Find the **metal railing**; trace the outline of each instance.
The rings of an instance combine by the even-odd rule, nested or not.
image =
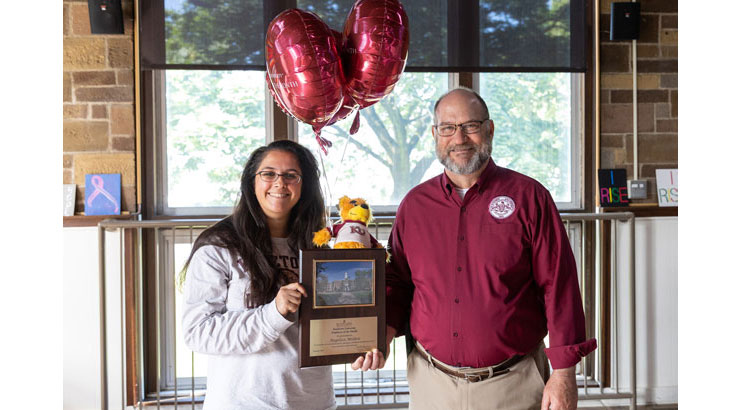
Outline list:
[[[174,246],[179,242],[192,244],[200,230],[212,225],[219,220],[181,220],[126,221],[106,220],[98,224],[101,340],[101,402],[103,408],[132,408],[124,404],[133,400],[127,393],[127,369],[135,363],[135,408],[150,407],[193,408],[205,396],[204,386],[195,381],[195,355],[191,352],[190,379],[178,387],[177,348],[173,330],[179,321],[174,313],[174,289],[175,273],[182,266],[174,266]],[[629,399],[631,410],[636,408],[635,265],[634,215],[628,212],[588,214],[561,214],[576,257],[587,324],[591,323],[599,347],[595,353],[584,358],[577,366],[580,400]],[[408,406],[408,386],[405,379],[405,370],[396,368],[394,362],[392,368],[364,373],[345,370],[334,373],[334,385],[339,408],[355,409],[366,408],[398,408]],[[620,343],[618,273],[626,272],[627,308],[626,326],[629,333],[628,363],[620,367]],[[127,354],[125,328],[126,296],[134,302],[136,333],[135,352]],[[146,231],[153,232],[154,268],[153,276],[145,277],[142,256],[142,239]],[[153,278],[153,299],[154,337],[145,337],[144,317],[153,312],[144,312],[145,282],[148,277],[150,287]],[[121,323],[120,352],[109,351],[106,320]],[[371,226],[379,240],[386,241],[394,217],[377,217]],[[609,266],[601,266],[604,255],[601,251],[600,233],[603,224],[611,224],[608,252]],[[108,313],[106,279],[111,286],[120,286],[120,305],[111,309],[121,311]],[[120,240],[117,252],[121,267],[111,268],[106,261],[112,251],[106,241],[112,238]],[[154,343],[148,350],[155,361],[156,372],[145,372],[144,351],[146,340]],[[629,374],[629,389],[620,386],[620,368],[627,367]],[[134,249],[124,248],[124,234],[128,230],[136,239]],[[405,355],[404,343],[397,338],[392,347],[393,354]],[[128,274],[133,278],[127,278],[123,265],[126,258],[138,259]],[[130,280],[134,295],[125,295],[125,280]],[[618,245],[624,242],[626,246],[626,264],[620,256],[622,250]],[[120,399],[109,397],[110,390],[117,390],[120,385]],[[117,368],[120,363],[120,374],[110,374],[111,363]],[[606,325],[610,327],[608,341],[602,335]],[[626,238],[621,237],[619,226],[626,227]],[[602,289],[609,289],[608,298],[602,298]],[[166,365],[167,378],[163,381],[163,369]],[[152,383],[145,383],[146,377],[154,379]],[[154,385],[155,389],[146,389],[147,385]],[[605,313],[606,323],[600,320]],[[134,252],[136,258],[126,252]]]

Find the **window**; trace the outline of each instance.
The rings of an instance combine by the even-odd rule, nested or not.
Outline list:
[[[161,188],[160,193],[161,213],[169,215],[216,214],[227,214],[235,204],[239,190],[239,179],[250,152],[266,143],[264,71],[216,71],[168,70],[159,72],[165,86],[158,88],[164,92],[164,111],[160,117],[165,126],[162,135],[160,160]]]
[[[403,0],[410,19],[424,24],[413,24],[406,71],[392,93],[377,104],[360,111],[360,131],[350,137],[348,130],[355,114],[323,130],[322,135],[333,142],[327,157],[320,153],[310,126],[292,121],[287,134],[313,151],[320,163],[327,203],[333,210],[340,195],[365,196],[377,214],[393,214],[400,201],[411,188],[443,171],[435,155],[431,132],[433,103],[439,96],[462,81],[480,92],[496,125],[492,157],[499,164],[535,178],[548,188],[561,210],[583,208],[583,86],[585,66],[582,43],[582,0],[521,3],[482,1],[467,3],[443,1]],[[269,142],[282,114],[273,114],[272,99],[265,87],[263,34],[268,21],[282,9],[293,6],[316,12],[334,29],[340,29],[354,0],[321,1],[309,0],[246,0],[221,4],[189,0],[159,0],[148,3],[142,12],[142,66],[149,76],[143,104],[152,112],[146,125],[152,152],[149,205],[153,216],[228,215],[237,200],[240,174],[248,157],[255,148]],[[162,312],[161,389],[205,388],[205,357],[188,352],[179,333],[180,297],[170,275],[179,270],[190,249],[192,238],[179,232],[171,236],[162,231],[163,299],[166,304]],[[351,372],[348,366],[334,366],[335,384],[339,404],[351,404],[358,393],[405,393],[405,342],[395,339],[394,366],[378,372]]]
[[[264,71],[207,71],[169,70],[160,74],[164,79],[164,129],[161,147],[160,193],[161,213],[169,215],[228,214],[237,200],[240,173],[251,151],[267,142],[265,110]],[[319,150],[310,127],[298,122],[298,141],[313,151],[322,168],[322,181],[328,204],[333,206],[340,195],[365,197],[377,212],[393,212],[402,198],[413,187],[443,171],[436,157],[430,129],[434,101],[448,89],[449,74],[407,72],[402,76],[393,93],[378,103],[360,111],[360,130],[352,137],[348,130],[354,115],[323,129],[321,134],[335,143],[325,157]],[[480,93],[487,102],[495,127],[492,158],[499,164],[535,178],[548,188],[561,209],[580,208],[580,140],[580,74],[560,73],[480,73],[478,77]]]
[[[480,94],[486,102],[495,125],[492,157],[497,164],[517,171],[536,179],[546,187],[561,210],[581,208],[581,142],[582,138],[581,113],[581,74],[559,73],[479,73]]]
[[[582,209],[581,157],[582,109],[581,83],[585,69],[585,17],[583,0],[511,3],[486,1],[468,3],[407,0],[402,3],[410,20],[426,24],[409,24],[410,42],[406,71],[391,96],[361,111],[360,133],[350,137],[347,133],[352,117],[323,130],[323,135],[334,142],[328,157],[322,158],[328,206],[343,194],[366,197],[379,213],[392,213],[407,190],[443,170],[434,155],[431,134],[431,107],[436,97],[458,82],[448,79],[460,71],[474,72],[472,84],[488,102],[496,127],[493,157],[498,163],[531,176],[543,183],[550,191],[561,209]],[[252,149],[267,142],[277,118],[271,114],[271,96],[264,91],[264,32],[268,22],[283,9],[296,7],[316,13],[334,30],[341,30],[354,0],[278,0],[272,1],[246,0],[225,4],[185,0],[160,0],[152,2],[142,16],[142,66],[155,71],[161,103],[157,105],[160,142],[157,168],[156,213],[160,215],[226,215],[236,200],[239,172]],[[285,137],[295,138],[319,155],[310,128],[303,124],[294,124]],[[370,181],[358,186],[357,180]]]

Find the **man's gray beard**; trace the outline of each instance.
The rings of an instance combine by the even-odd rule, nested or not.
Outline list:
[[[486,164],[491,155],[492,149],[492,144],[487,141],[483,141],[479,147],[471,143],[447,147],[446,151],[442,153],[437,149],[437,156],[439,160],[447,170],[460,175],[468,175],[473,173]],[[479,148],[475,151],[475,155],[466,163],[462,165],[459,165],[453,161],[449,154],[452,151],[458,147],[466,148],[471,146],[474,148]]]

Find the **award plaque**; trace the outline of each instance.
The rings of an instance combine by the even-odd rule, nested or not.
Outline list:
[[[349,363],[374,348],[378,348],[383,354],[387,355],[385,343],[385,266],[386,252],[383,248],[363,249],[320,249],[300,250],[300,281],[309,296],[302,298],[299,314],[300,328],[300,367],[305,367]]]

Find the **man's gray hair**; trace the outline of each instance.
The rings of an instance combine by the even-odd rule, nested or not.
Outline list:
[[[433,114],[434,124],[438,123],[437,122],[436,111],[441,101],[450,94],[457,91],[465,91],[470,93],[475,96],[475,97],[482,107],[484,112],[484,118],[490,118],[488,109],[487,105],[480,95],[475,91],[467,87],[459,86],[448,91],[438,98],[436,102],[433,109]]]

